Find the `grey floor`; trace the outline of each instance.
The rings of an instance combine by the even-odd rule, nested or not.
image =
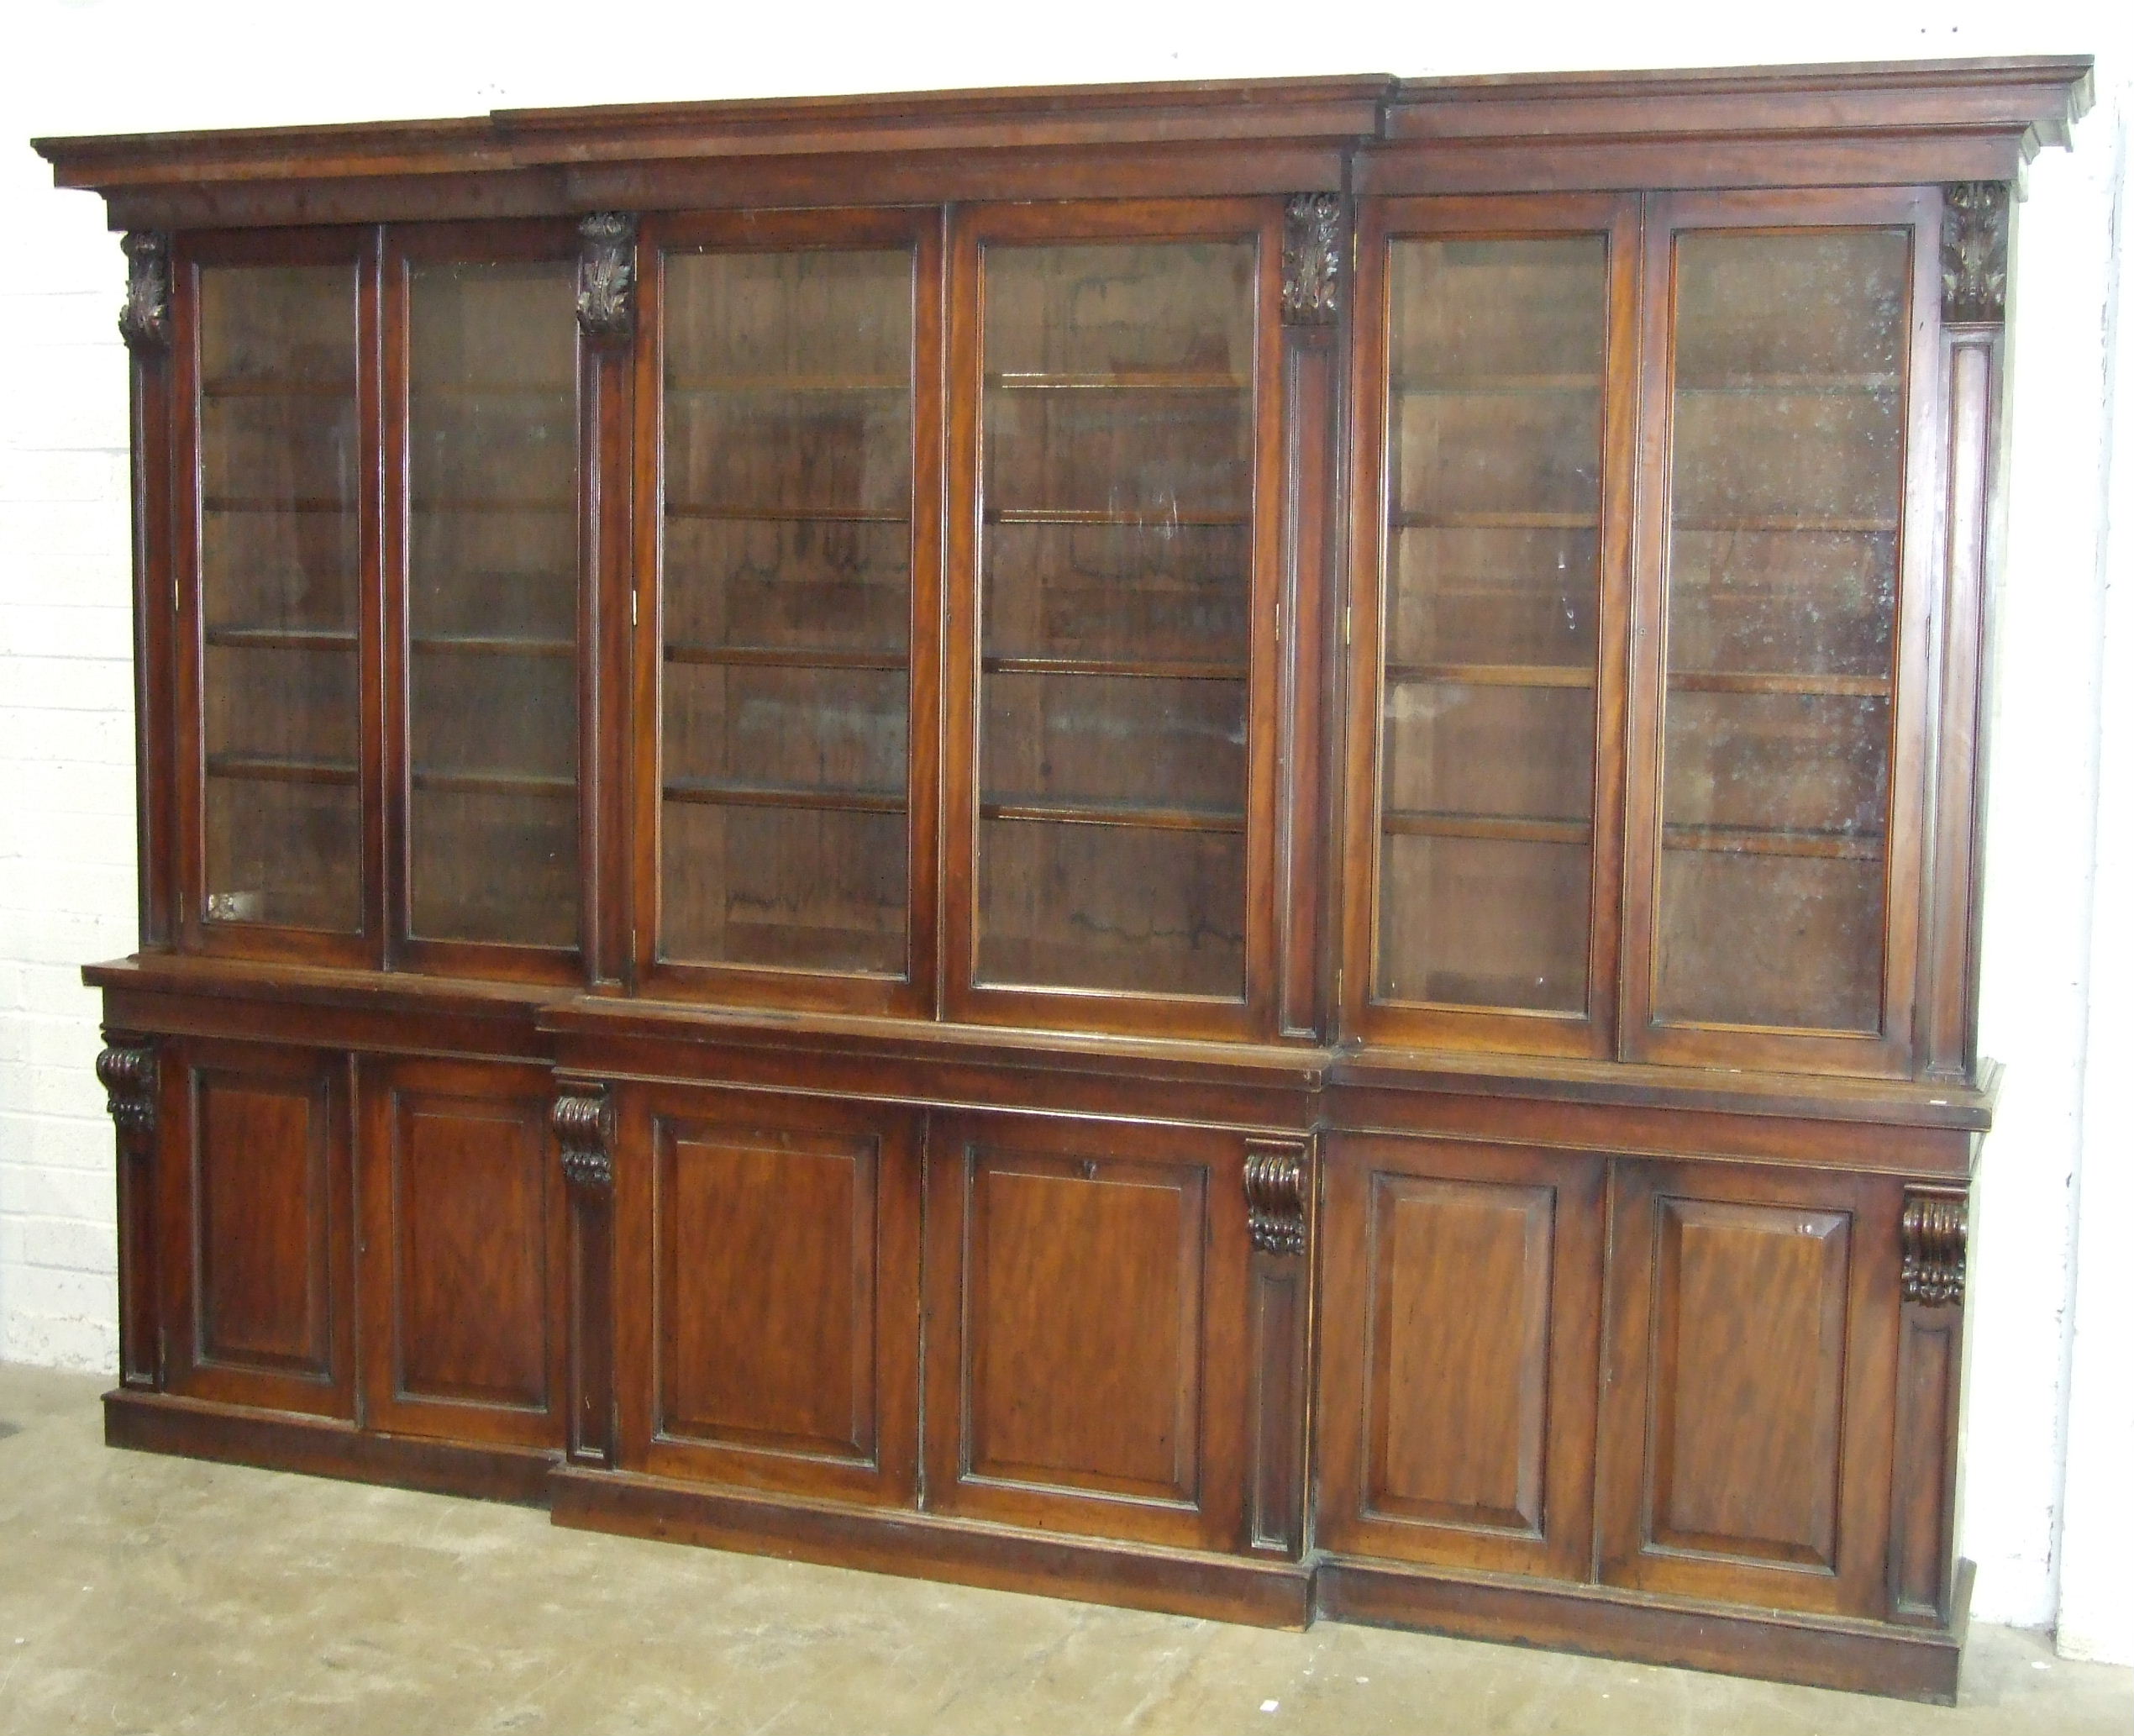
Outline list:
[[[94,1378],[0,1365],[0,1733],[127,1732],[303,1733],[618,1732],[1276,1732],[1764,1733],[2134,1733],[2134,1671],[2063,1662],[2035,1635],[1976,1628],[1956,1711],[1328,1623],[1294,1635],[551,1529],[541,1512],[104,1449]]]

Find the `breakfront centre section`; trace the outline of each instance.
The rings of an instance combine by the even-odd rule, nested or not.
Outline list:
[[[1954,1555],[1968,1185],[1995,1089],[1974,1044],[1979,836],[2011,228],[2024,163],[2087,103],[2086,60],[1411,82],[1370,77],[502,113],[466,121],[43,142],[62,184],[102,192],[129,260],[140,788],[140,950],[97,966],[118,1142],[123,1375],[106,1407],[113,1443],[546,1503],[560,1523],[1279,1625],[1342,1617],[1944,1700],[1956,1692],[1969,1570]]]

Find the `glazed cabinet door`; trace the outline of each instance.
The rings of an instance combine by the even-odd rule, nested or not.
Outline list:
[[[178,932],[188,947],[319,963],[373,964],[381,946],[383,886],[376,870],[380,786],[376,245],[374,231],[316,230],[183,236],[174,251],[172,567],[178,611]]]
[[[933,1011],[938,722],[941,290],[938,212],[890,211],[691,215],[648,221],[638,250],[644,270],[637,355],[638,567],[657,581],[637,613],[637,939],[639,975],[691,993],[764,1004],[905,1013]]]
[[[577,238],[569,225],[411,225],[388,230],[384,260],[386,651],[391,925],[397,960],[420,968],[568,980],[578,975],[586,919],[581,893],[584,790],[588,780],[595,588],[581,574],[597,538],[581,535],[581,514],[597,507],[598,439],[591,361],[581,370],[576,308]]]
[[[1618,1164],[1612,1205],[1600,1507],[1601,1579],[1624,1587],[1761,1607],[1861,1617],[1883,1615],[1900,1307],[1899,1184],[1879,1176],[1627,1161]]]
[[[1273,1016],[1276,592],[1283,391],[1280,309],[1282,208],[1278,201],[975,208],[959,213],[953,245],[945,944],[950,1015],[982,1021],[1235,1035],[1269,1028]]]
[[[1899,1075],[1908,1066],[1916,954],[1929,646],[1939,615],[1937,367],[1939,192],[1923,189],[1820,193],[1682,194],[1651,201],[1645,233],[1643,462],[1631,813],[1626,902],[1625,1038],[1633,1059]]]
[[[364,1066],[358,1161],[361,1230],[359,1246],[366,1423],[380,1430],[473,1443],[560,1447],[565,1347],[560,1289],[564,1268],[565,1189],[547,1130],[551,1078],[546,1068],[497,1062],[386,1060]]]
[[[353,1274],[354,1227],[349,1060],[344,1055],[236,1042],[174,1039],[162,1047],[160,1176],[166,1389],[179,1394],[236,1404],[351,1419],[355,1416]]]
[[[1322,1226],[1317,1541],[1333,1552],[1576,1580],[1590,1573],[1606,1159],[1596,1155],[1346,1133],[1330,1137]]]
[[[1251,1249],[1243,1187],[1244,1139],[1233,1133],[1144,1124],[944,1113],[930,1128],[928,1165],[927,1505],[946,1513],[1177,1546],[1232,1550],[1243,1541],[1248,1467],[1247,1281]]]
[[[1354,621],[1349,733],[1345,1023],[1377,1040],[1598,1057],[1613,1053],[1636,362],[1637,203],[1625,196],[1366,200],[1359,239],[1355,348]]]
[[[623,1468],[687,1480],[880,1504],[908,1504],[917,1495],[921,1116],[917,1111],[739,1091],[631,1086],[618,1092],[615,1175],[617,1377]]]

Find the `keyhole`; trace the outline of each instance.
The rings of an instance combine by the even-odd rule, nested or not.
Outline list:
[[[1086,1180],[1094,1180],[1096,1176],[1098,1165],[1095,1160],[1085,1159],[1080,1161],[1080,1166],[1082,1177]]]

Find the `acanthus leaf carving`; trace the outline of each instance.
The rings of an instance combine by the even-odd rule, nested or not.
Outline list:
[[[107,1108],[123,1144],[136,1149],[145,1148],[155,1132],[155,1097],[158,1073],[155,1050],[151,1044],[115,1041],[102,1048],[95,1062],[96,1075],[107,1091]]]
[[[1308,1170],[1307,1146],[1296,1141],[1248,1140],[1243,1182],[1252,1243],[1260,1251],[1280,1256],[1302,1254],[1306,1239],[1306,1180]]]
[[[1283,317],[1285,323],[1296,324],[1328,324],[1338,318],[1342,283],[1343,244],[1341,199],[1334,194],[1299,194],[1290,198],[1285,213],[1282,284]]]
[[[554,1100],[549,1123],[561,1151],[561,1165],[569,1181],[581,1188],[604,1192],[612,1186],[612,1116],[609,1097],[604,1087],[565,1092]]]
[[[598,212],[582,216],[578,225],[581,239],[577,316],[583,335],[595,342],[626,341],[633,332],[636,278],[635,257],[638,223],[635,216],[619,212]]]
[[[1961,1305],[1964,1300],[1968,1250],[1968,1195],[1961,1190],[1906,1189],[1900,1222],[1901,1289],[1905,1302],[1932,1307]]]
[[[127,289],[118,317],[118,329],[129,348],[136,350],[167,350],[171,339],[171,252],[168,235],[155,231],[134,231],[124,235],[121,244],[128,265]]]
[[[2011,187],[2005,181],[1972,181],[1944,186],[1941,253],[1942,317],[1946,324],[2000,324],[2005,318]]]

